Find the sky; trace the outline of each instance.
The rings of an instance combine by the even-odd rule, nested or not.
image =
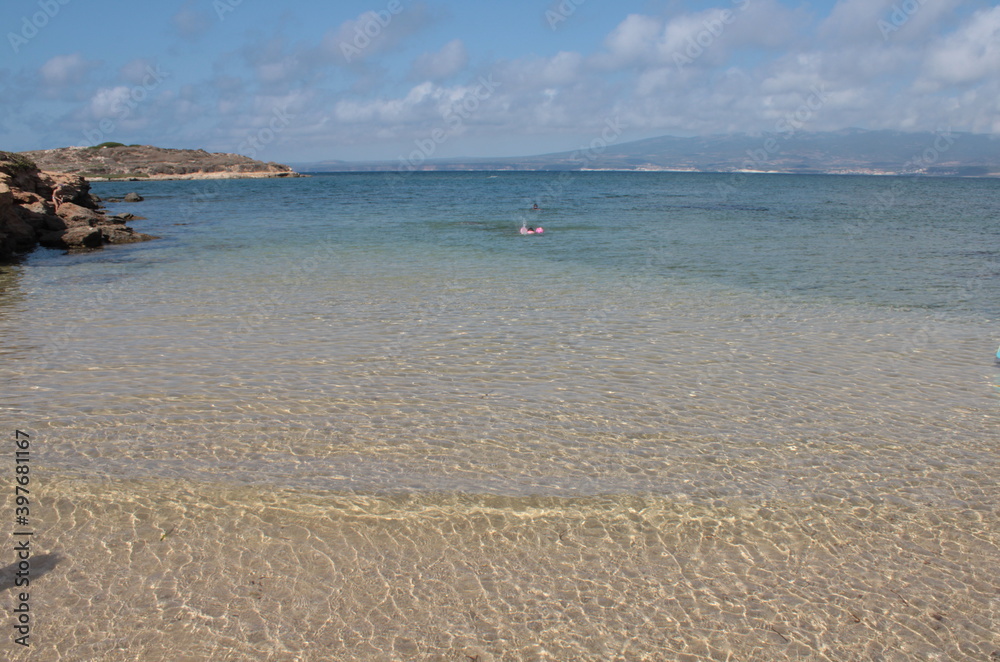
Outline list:
[[[261,0],[161,0],[152,4],[106,0],[3,0],[0,52],[0,150],[21,151],[112,141],[245,154],[257,159],[288,163],[530,155],[578,149],[596,139],[624,141],[664,135],[687,136],[795,130],[826,131],[850,128],[1000,134],[1000,3],[975,0],[619,0],[463,0],[298,0],[290,4]]]

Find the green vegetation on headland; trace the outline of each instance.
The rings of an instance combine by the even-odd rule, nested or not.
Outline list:
[[[26,156],[13,152],[0,151],[0,161],[4,161],[4,166],[13,173],[22,172],[26,172],[36,170],[37,166],[33,160]]]

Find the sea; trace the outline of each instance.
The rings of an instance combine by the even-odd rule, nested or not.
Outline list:
[[[108,203],[109,211],[143,216],[129,224],[158,240],[73,254],[43,248],[0,270],[0,435],[5,436],[2,528],[12,535],[0,562],[0,604],[8,660],[512,660],[1000,660],[1000,180],[955,178],[636,172],[321,173],[302,179],[95,182],[92,191],[104,199],[139,192],[142,203]],[[22,599],[14,543],[31,544],[29,601]],[[19,613],[30,604],[30,648],[15,642]],[[30,473],[16,469],[17,439],[30,455]],[[16,500],[16,480],[29,476],[27,506]]]

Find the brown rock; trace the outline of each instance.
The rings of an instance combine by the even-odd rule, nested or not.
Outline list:
[[[21,208],[34,213],[44,215],[55,215],[55,208],[51,203],[42,201],[44,202],[37,202],[29,204],[22,204]]]
[[[0,260],[10,259],[19,252],[28,251],[38,244],[49,247],[67,249],[89,249],[98,248],[105,243],[131,243],[155,238],[132,230],[126,226],[124,218],[110,217],[98,209],[99,200],[89,194],[89,184],[78,175],[40,172],[31,161],[7,152],[0,152]]]
[[[71,227],[81,225],[92,226],[101,221],[104,216],[96,211],[83,207],[71,202],[65,202],[60,205],[56,213],[60,218],[64,219],[67,225]]]
[[[97,227],[113,226],[116,227],[124,226],[126,221],[117,216],[113,216],[103,215],[102,217],[96,224]]]
[[[51,248],[66,248],[66,245],[62,238],[65,230],[58,231],[45,231],[38,234],[38,244],[44,247]]]
[[[36,239],[36,232],[34,228],[23,220],[16,213],[8,213],[3,223],[3,232],[6,236],[4,242],[10,252],[21,252],[29,250],[34,246]]]
[[[105,241],[110,244],[123,244],[141,242],[157,238],[155,237],[134,231],[134,230],[123,225],[119,226],[113,226],[105,225],[99,227]]]
[[[30,207],[18,207],[14,206],[14,211],[20,218],[38,232],[48,231],[65,230],[67,226],[65,222],[59,217],[52,214],[36,212]]]
[[[65,248],[71,249],[88,248],[96,248],[101,246],[103,242],[103,236],[100,229],[87,226],[72,227],[62,233],[60,238]]]
[[[46,198],[40,194],[33,191],[28,191],[15,188],[13,192],[15,204],[22,205],[31,205],[45,202]]]
[[[26,233],[33,235],[33,230],[15,214],[14,195],[8,184],[9,178],[4,175],[0,175],[0,258],[7,258],[14,254],[30,247],[25,248],[26,238]]]
[[[13,204],[13,193],[10,188],[8,182],[10,179],[0,173],[0,215],[2,215],[9,211]]]
[[[39,179],[49,192],[49,200],[56,199],[60,205],[64,203],[72,203],[90,209],[96,209],[97,205],[89,192],[89,185],[84,178],[76,175],[47,172],[41,172]]]

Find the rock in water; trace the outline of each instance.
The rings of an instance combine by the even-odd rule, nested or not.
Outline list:
[[[96,225],[104,218],[104,215],[94,210],[86,208],[70,202],[64,202],[59,207],[55,214],[65,221],[68,227],[83,225],[91,226]]]
[[[124,202],[140,202],[144,200],[144,198],[138,194],[134,192],[130,192],[124,196]]]
[[[104,242],[104,238],[100,229],[94,227],[84,226],[78,226],[69,229],[61,235],[62,247],[69,249],[96,248],[100,247]]]
[[[29,251],[39,244],[49,247],[68,249],[87,249],[98,248],[106,243],[131,243],[155,238],[132,230],[124,225],[123,219],[111,219],[103,212],[89,192],[89,184],[82,177],[75,175],[41,172],[31,160],[19,155],[0,151],[0,260],[12,259],[16,254]]]

